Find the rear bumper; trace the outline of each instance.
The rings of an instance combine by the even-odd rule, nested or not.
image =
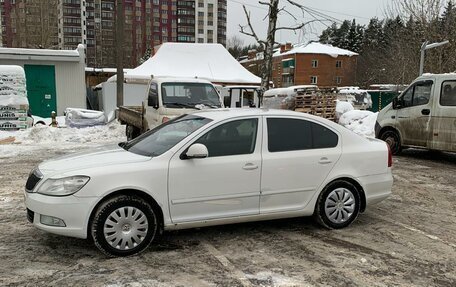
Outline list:
[[[87,239],[87,226],[88,220],[92,205],[93,207],[97,199],[92,197],[88,198],[83,198],[72,196],[56,197],[33,193],[29,193],[25,192],[25,204],[27,208],[27,218],[36,227],[42,230],[52,233],[67,236]],[[65,227],[45,225],[41,223],[41,215],[51,216],[63,220],[65,224]]]
[[[380,202],[384,200],[390,196],[392,188],[393,182],[393,177],[390,171],[388,173],[376,175],[366,176],[357,178],[357,179],[363,187],[366,199],[366,208],[372,205]]]

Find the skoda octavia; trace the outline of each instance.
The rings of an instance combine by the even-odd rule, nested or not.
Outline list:
[[[126,256],[144,251],[161,231],[280,218],[312,216],[325,228],[336,229],[348,226],[369,206],[390,196],[393,181],[391,171],[392,158],[387,146],[383,141],[361,137],[326,119],[292,111],[257,109],[220,109],[183,115],[167,122],[131,141],[101,148],[92,152],[75,154],[43,162],[31,172],[26,184],[25,199],[28,219],[38,228],[52,233],[81,238],[91,238],[101,251],[110,256]]]

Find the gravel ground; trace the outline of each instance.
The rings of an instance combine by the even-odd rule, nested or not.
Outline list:
[[[331,231],[325,230],[316,225],[311,218],[301,218],[195,229],[165,233],[161,241],[139,256],[126,258],[106,258],[89,242],[84,240],[62,237],[41,232],[27,222],[23,200],[23,190],[28,171],[41,160],[81,149],[75,147],[68,149],[40,149],[21,153],[17,156],[0,158],[0,286],[254,286],[456,286],[456,155],[415,150],[405,151],[402,156],[395,157],[393,170],[395,182],[392,197],[369,209],[351,226],[343,230]]]

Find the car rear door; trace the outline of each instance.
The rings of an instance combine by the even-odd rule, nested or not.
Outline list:
[[[261,183],[260,214],[268,213],[299,210],[304,208],[322,184],[340,157],[342,144],[336,131],[321,123],[300,118],[286,117],[265,117],[264,121],[262,178]]]
[[[259,213],[260,178],[261,172],[261,155],[262,123],[259,117],[248,117],[224,122],[210,129],[185,146],[171,158],[169,165],[169,175],[168,182],[169,202],[172,221],[177,223],[225,218],[244,215],[253,215]],[[206,145],[210,157],[199,159],[182,159],[181,155],[192,143],[200,143]]]

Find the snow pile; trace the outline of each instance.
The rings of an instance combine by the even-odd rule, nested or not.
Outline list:
[[[374,132],[375,124],[377,119],[378,113],[374,113],[369,111],[359,110],[353,110],[346,112],[341,116],[339,120],[339,124],[360,135],[368,137],[375,137],[375,130]]]
[[[106,118],[103,112],[91,110],[72,108],[67,108],[65,112],[66,114],[65,122],[67,126],[72,127],[87,127],[91,126],[104,125],[106,122]]]
[[[15,140],[10,144],[0,144],[0,158],[13,156],[19,154],[28,153],[38,149],[69,149],[81,146],[83,144],[88,147],[95,145],[111,143],[117,143],[126,140],[125,135],[125,127],[116,121],[107,125],[82,128],[56,128],[45,125],[39,125],[25,130],[10,132],[0,131],[0,143],[11,137]]]
[[[345,113],[354,110],[354,109],[353,105],[349,102],[337,100],[336,109],[336,118],[339,119]]]
[[[8,65],[0,65],[0,106],[11,106],[28,105],[28,101],[27,97],[26,86],[25,73],[22,67],[18,66]]]

